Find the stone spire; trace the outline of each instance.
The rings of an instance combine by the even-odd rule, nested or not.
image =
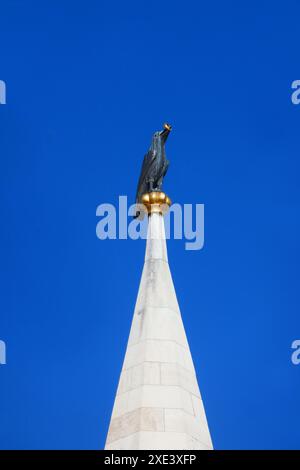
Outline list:
[[[164,193],[151,193],[146,195],[148,199],[149,220],[145,261],[124,361],[114,405],[105,448],[109,450],[143,450],[162,449],[166,450],[187,449],[213,449],[204,408],[198,386],[194,367],[179,308],[168,262],[162,203],[171,203]]]

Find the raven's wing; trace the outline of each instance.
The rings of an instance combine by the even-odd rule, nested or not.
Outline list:
[[[140,176],[138,183],[136,197],[136,202],[139,202],[140,198],[142,195],[147,189],[147,176],[149,176],[152,167],[155,160],[155,153],[150,149],[144,157]]]

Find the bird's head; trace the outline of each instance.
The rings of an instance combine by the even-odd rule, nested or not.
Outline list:
[[[163,130],[155,132],[152,137],[152,147],[153,149],[157,148],[156,149],[160,146],[164,145],[171,130],[171,125],[166,123],[163,127],[164,127]]]

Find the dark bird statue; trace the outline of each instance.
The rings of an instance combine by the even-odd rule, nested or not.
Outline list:
[[[169,166],[169,162],[166,158],[165,147],[165,143],[171,130],[171,124],[165,123],[162,131],[155,132],[153,136],[151,145],[148,151],[144,157],[136,195],[136,204],[141,203],[141,198],[144,193],[156,191],[161,191],[162,183]],[[136,217],[139,217],[139,212],[137,210]]]

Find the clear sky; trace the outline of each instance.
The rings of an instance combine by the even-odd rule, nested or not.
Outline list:
[[[1,212],[0,251],[1,266],[0,337],[7,344],[7,364],[0,367],[0,447],[7,449],[92,449],[103,448],[131,322],[143,261],[145,241],[121,240],[100,241],[96,236],[96,207],[103,202],[117,204],[119,195],[126,195],[133,202],[141,161],[153,134],[166,119],[174,125],[166,148],[171,165],[163,189],[178,203],[205,203],[205,247],[199,251],[185,251],[183,240],[168,241],[171,268],[214,443],[215,449],[268,448],[300,448],[300,367],[291,363],[291,341],[300,339],[299,300],[300,227],[299,144],[300,107],[291,103],[291,83],[299,77],[299,2],[182,1],[29,1],[0,1],[0,78],[7,84],[7,105],[0,105],[0,208]]]

